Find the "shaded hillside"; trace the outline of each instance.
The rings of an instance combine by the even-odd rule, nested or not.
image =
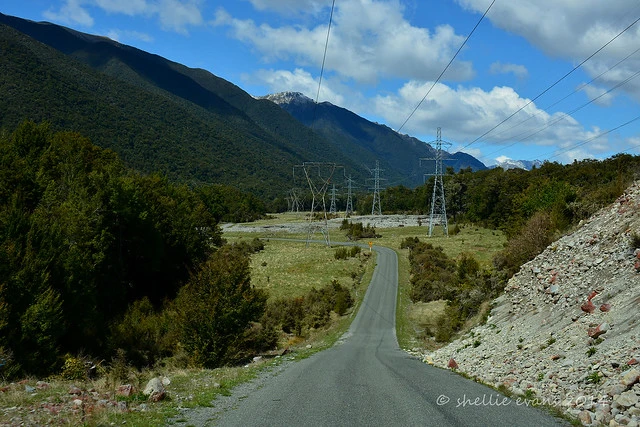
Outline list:
[[[420,158],[433,158],[435,151],[430,145],[416,138],[398,133],[387,126],[369,121],[344,108],[336,106],[328,102],[323,102],[316,105],[314,101],[300,93],[287,92],[265,96],[265,98],[273,101],[296,118],[322,135],[348,156],[364,163],[372,165],[379,159],[391,186],[401,184],[411,188],[424,183],[424,174],[433,172],[432,162],[420,162]],[[452,159],[445,163],[457,170],[468,167],[475,171],[487,168],[479,161],[466,153],[456,153],[448,156]]]
[[[145,172],[161,171],[174,180],[229,184],[271,199],[281,195],[290,187],[292,166],[307,161],[332,161],[342,164],[356,176],[364,176],[366,169],[345,157],[333,146],[269,102],[256,100],[237,87],[203,70],[193,70],[160,57],[104,38],[85,34],[52,24],[33,22],[0,14],[0,44],[3,54],[0,60],[0,106],[3,112],[0,124],[4,129],[11,129],[25,119],[50,121],[54,129],[74,129],[86,135],[98,145],[118,152],[128,165]]]

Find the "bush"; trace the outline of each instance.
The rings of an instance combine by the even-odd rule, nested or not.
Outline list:
[[[415,237],[407,237],[401,242],[400,249],[413,249],[420,241],[418,237],[417,236]]]
[[[341,227],[342,230],[347,230],[346,237],[350,240],[356,240],[366,238],[378,238],[382,235],[376,234],[375,227],[370,225],[364,226],[361,222],[355,223],[350,223],[345,219],[342,224]]]
[[[267,296],[265,292],[251,287],[248,257],[236,246],[225,246],[220,249],[204,264],[199,272],[181,289],[175,302],[178,324],[181,334],[181,341],[193,364],[204,367],[213,368],[239,361],[238,356],[244,353],[246,349],[261,347],[252,339],[256,337],[248,332],[254,322],[259,321],[265,310]]]
[[[518,234],[512,237],[507,243],[505,249],[494,258],[494,264],[497,268],[506,270],[510,276],[516,273],[523,264],[531,260],[540,253],[551,243],[553,235],[551,227],[551,219],[549,213],[539,212],[532,216]]]
[[[331,284],[327,285],[319,290],[313,289],[304,297],[284,298],[269,303],[265,315],[274,326],[279,328],[286,333],[293,333],[298,336],[302,336],[304,330],[323,327],[329,322],[331,310],[342,316],[352,307],[354,302],[349,290],[334,279]]]
[[[129,307],[122,320],[112,327],[111,340],[111,348],[124,350],[128,356],[129,360],[135,367],[140,368],[147,366],[153,366],[158,360],[172,355],[175,350],[178,340],[178,332],[175,327],[175,319],[171,318],[171,309],[157,312],[147,297],[135,302]]]

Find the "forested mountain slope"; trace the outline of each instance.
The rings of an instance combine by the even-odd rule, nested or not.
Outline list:
[[[203,70],[193,70],[165,59],[101,37],[91,36],[51,24],[32,22],[0,14],[0,44],[3,54],[0,60],[0,106],[3,112],[0,123],[4,129],[12,129],[25,119],[50,122],[54,129],[78,130],[99,145],[116,151],[128,165],[145,172],[161,171],[176,181],[225,183],[271,199],[282,194],[290,187],[292,167],[305,161],[331,161],[343,165],[357,177],[368,175],[365,168],[339,153],[335,147],[268,101],[255,99],[237,87]]]

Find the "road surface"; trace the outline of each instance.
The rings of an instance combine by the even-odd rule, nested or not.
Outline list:
[[[529,407],[522,401],[511,400],[491,389],[466,379],[449,371],[430,366],[411,356],[399,348],[395,333],[395,318],[397,291],[397,257],[393,249],[374,247],[378,254],[376,269],[360,309],[349,330],[340,342],[331,348],[295,363],[240,401],[235,408],[227,410],[212,424],[224,426],[464,426],[554,426],[568,424],[540,410]]]

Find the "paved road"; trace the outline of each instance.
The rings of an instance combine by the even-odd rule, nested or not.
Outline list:
[[[556,426],[565,424],[545,413],[508,399],[489,388],[465,379],[449,371],[429,366],[410,356],[399,348],[395,333],[395,312],[397,292],[397,259],[395,251],[377,246],[378,263],[363,303],[347,334],[336,346],[294,364],[243,399],[236,408],[223,413],[215,424],[225,426],[440,426]]]

